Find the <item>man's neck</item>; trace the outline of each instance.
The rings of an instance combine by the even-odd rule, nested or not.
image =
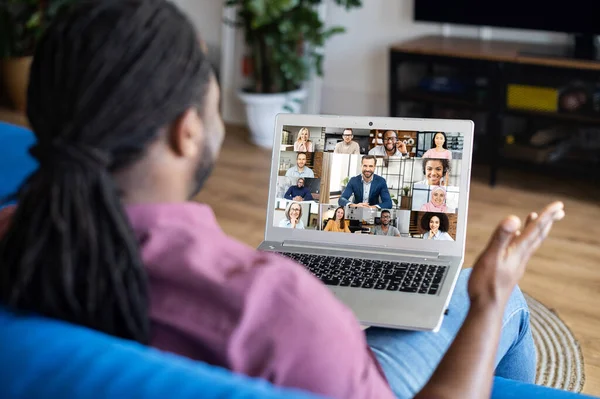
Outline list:
[[[301,167],[297,165],[297,170],[299,171],[303,171],[304,170],[304,166]]]
[[[395,155],[396,151],[396,149],[395,148],[391,150],[388,150],[386,147],[385,149],[386,153],[388,156],[392,156]]]
[[[386,225],[382,224],[381,227],[384,232],[387,231],[388,231],[389,225],[385,224]]]
[[[370,178],[366,178],[363,174],[362,177],[362,178],[364,182],[369,183],[372,181],[373,177],[373,174]]]

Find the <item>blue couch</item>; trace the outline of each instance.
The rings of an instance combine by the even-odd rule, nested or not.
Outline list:
[[[224,369],[193,361],[78,326],[33,315],[17,315],[0,307],[0,398],[5,399],[110,399],[116,398],[173,399],[201,398],[208,399],[317,399],[317,396],[295,390],[277,388],[264,381],[235,374]],[[28,130],[0,122],[0,195],[11,193],[19,186],[24,178],[37,168],[37,163],[29,157],[27,150],[35,140]],[[528,384],[496,378],[492,395],[494,399],[525,398],[570,399],[590,397]]]

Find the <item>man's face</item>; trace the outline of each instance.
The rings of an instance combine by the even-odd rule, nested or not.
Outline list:
[[[203,125],[204,147],[200,155],[196,161],[197,164],[194,176],[193,186],[191,191],[192,197],[198,194],[208,177],[209,177],[221,148],[225,133],[224,124],[221,117],[219,109],[219,88],[214,77],[212,77],[204,101],[203,111],[198,122]]]
[[[383,139],[384,145],[387,151],[391,151],[395,149],[396,148],[397,140],[397,135],[395,131],[386,131],[383,137]]]
[[[391,218],[390,214],[387,212],[386,212],[381,215],[381,224],[385,226],[389,225]]]
[[[362,161],[362,174],[366,179],[370,179],[373,176],[375,168],[375,160],[371,159],[366,159]]]
[[[297,183],[297,187],[299,187],[300,188],[304,186],[304,180],[300,178],[301,179],[298,179]]]
[[[346,144],[348,144],[352,141],[353,135],[351,131],[349,130],[344,130],[343,135],[343,139]]]
[[[297,158],[297,166],[300,170],[301,169],[305,166],[306,162],[306,155],[304,154],[299,154]]]

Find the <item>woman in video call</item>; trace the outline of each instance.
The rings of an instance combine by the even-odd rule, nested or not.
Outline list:
[[[337,232],[341,232],[352,233],[349,229],[347,221],[345,219],[345,212],[344,207],[338,207],[335,212],[333,220],[329,220],[324,230],[325,231]]]
[[[452,152],[447,149],[447,142],[445,133],[439,132],[434,135],[432,139],[431,148],[424,153],[422,157],[425,158],[435,158],[451,160],[452,158]]]
[[[296,142],[294,144],[294,151],[299,152],[314,152],[313,143],[310,139],[310,133],[308,127],[303,127],[299,130]]]
[[[423,158],[423,172],[426,178],[426,179],[421,181],[415,182],[415,184],[435,186],[449,186],[449,179],[450,165],[449,160],[445,159],[433,159]]]
[[[443,240],[454,241],[452,237],[448,233],[449,225],[449,221],[448,216],[444,213],[434,213],[428,212],[422,217],[420,225],[425,232],[422,239],[439,240]]]
[[[291,228],[296,229],[305,229],[304,224],[301,219],[302,215],[302,208],[300,204],[293,201],[288,208],[285,213],[285,218],[280,221],[279,227]]]
[[[421,206],[420,211],[429,212],[447,213],[446,196],[446,189],[442,186],[435,186],[431,191],[431,197],[430,201],[426,203]]]

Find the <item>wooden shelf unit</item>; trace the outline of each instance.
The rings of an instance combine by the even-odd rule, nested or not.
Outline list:
[[[508,117],[517,117],[536,122],[546,121],[575,126],[600,127],[600,112],[593,114],[568,113],[509,108],[507,104],[507,91],[509,84],[523,84],[535,86],[562,87],[574,81],[583,81],[600,85],[600,62],[565,58],[549,58],[525,55],[525,51],[540,53],[553,46],[520,42],[437,36],[425,36],[391,46],[389,65],[389,116],[417,116],[399,112],[402,106],[409,103],[418,104],[424,109],[418,117],[433,117],[435,108],[442,107],[481,114],[481,122],[476,124],[476,129],[483,127],[484,134],[475,135],[475,147],[484,154],[480,157],[490,164],[490,185],[496,185],[498,168],[509,164],[502,157],[504,123]],[[487,82],[484,98],[430,91],[419,86],[419,75],[430,77],[435,75],[436,68],[452,70],[462,77],[481,77]],[[415,69],[408,72],[405,67]]]

